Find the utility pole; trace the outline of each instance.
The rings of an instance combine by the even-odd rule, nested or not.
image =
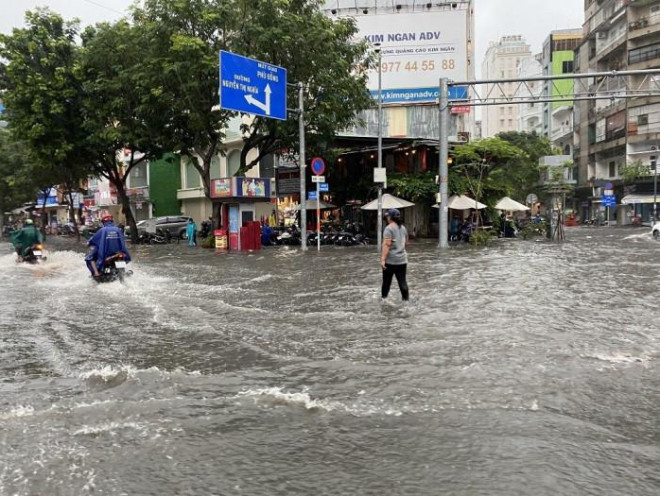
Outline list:
[[[302,82],[298,84],[299,94],[299,107],[298,107],[300,143],[299,157],[300,167],[300,210],[301,246],[303,252],[307,251],[307,233],[306,190],[306,170],[305,147],[304,105],[304,85]]]
[[[448,132],[449,111],[448,90],[448,78],[441,78],[439,86],[439,176],[439,194],[440,198],[439,213],[439,247],[444,249],[449,247],[448,240],[448,217],[449,213],[448,202]]]
[[[651,167],[653,171],[654,177],[654,193],[653,214],[653,218],[652,225],[657,221],[657,197],[658,181],[657,176],[658,178],[657,163],[657,156],[653,155],[655,156],[651,156]]]
[[[378,136],[377,149],[377,158],[378,162],[377,166],[380,173],[383,166],[382,145],[383,130],[382,113],[382,55],[380,43],[375,44],[375,50],[378,55],[378,117],[377,132]],[[378,187],[377,216],[377,245],[379,252],[382,250],[383,220],[383,204],[382,200],[383,192],[383,183],[379,182]]]

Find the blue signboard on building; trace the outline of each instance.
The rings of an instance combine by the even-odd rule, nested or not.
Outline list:
[[[427,87],[408,89],[382,89],[381,94],[383,103],[413,103],[434,102],[439,99],[439,87]],[[468,90],[467,86],[453,86],[449,88],[449,101],[459,101],[468,99]],[[378,91],[372,91],[370,92],[373,99],[378,100]]]
[[[224,109],[247,113],[280,120],[286,120],[287,114],[287,72],[284,68],[224,51],[220,51],[220,107]]]

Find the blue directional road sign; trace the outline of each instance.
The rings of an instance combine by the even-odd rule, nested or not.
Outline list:
[[[613,208],[611,207],[616,207],[617,203],[617,200],[615,195],[605,195],[603,196],[602,197],[602,206]]]
[[[315,191],[310,191],[308,194],[308,199],[311,200],[316,200],[318,199],[317,192]]]
[[[224,51],[220,51],[220,107],[224,109],[247,113],[280,120],[286,120],[287,114],[287,72],[284,68]]]
[[[319,186],[319,190],[322,192],[329,192],[329,185],[326,183],[320,183]]]

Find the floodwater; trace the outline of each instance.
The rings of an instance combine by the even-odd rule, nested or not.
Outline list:
[[[326,248],[319,254],[279,248],[248,255],[221,255],[180,245],[136,248],[135,275],[126,284],[95,285],[87,276],[82,253],[56,244],[47,263],[38,267],[17,266],[6,243],[0,249],[0,495],[429,495],[617,495],[660,495],[660,315],[658,293],[660,246],[644,229],[569,228],[570,242],[558,246],[542,241],[500,241],[485,249],[462,247],[441,254],[431,242],[412,245],[410,257],[411,304],[402,305],[394,288],[389,303],[380,303],[378,257],[371,248]]]

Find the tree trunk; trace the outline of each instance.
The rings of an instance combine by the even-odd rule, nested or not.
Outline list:
[[[139,243],[139,234],[137,229],[136,222],[130,207],[130,200],[126,192],[122,179],[116,178],[115,176],[115,180],[111,180],[117,190],[122,206],[122,211],[125,215],[128,226],[130,229],[131,241],[134,245]]]
[[[49,195],[52,188],[41,189],[43,194],[44,194],[44,198],[42,206],[41,219],[41,231],[45,241],[47,234],[46,228],[48,224],[48,216],[46,210],[46,206]]]
[[[70,212],[69,218],[73,225],[75,234],[76,234],[77,242],[80,242],[80,232],[75,217],[75,212],[73,204],[73,193],[72,188],[68,188],[68,196],[69,200]]]

